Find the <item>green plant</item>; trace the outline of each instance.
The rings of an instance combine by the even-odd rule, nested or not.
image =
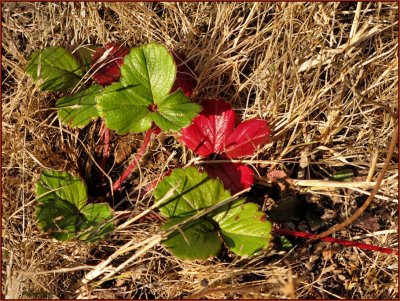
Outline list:
[[[75,93],[62,97],[56,102],[57,112],[61,122],[75,128],[82,128],[98,117],[103,117],[106,125],[105,137],[109,137],[108,127],[120,134],[147,130],[146,137],[141,148],[133,161],[113,186],[114,191],[118,189],[123,181],[128,177],[146,150],[152,134],[158,126],[164,131],[177,130],[188,125],[200,110],[200,106],[190,101],[175,81],[177,70],[173,57],[163,45],[151,44],[131,49],[125,48],[119,49],[118,44],[108,44],[104,49],[97,49],[91,60],[91,65],[97,68],[93,75],[100,85],[111,85],[105,88],[95,83],[87,87],[82,87]],[[40,227],[46,231],[51,230],[53,238],[65,240],[75,237],[84,240],[93,240],[88,236],[76,234],[99,221],[94,216],[104,217],[106,206],[97,204],[90,206],[83,205],[87,201],[80,198],[79,193],[86,193],[86,186],[68,174],[47,171],[42,174],[37,194],[39,205],[37,213]],[[33,53],[25,70],[40,85],[41,90],[54,91],[67,91],[78,86],[83,79],[83,70],[87,70],[89,56],[85,53],[79,52],[82,64],[65,49],[60,47],[50,47]],[[57,192],[46,198],[42,196],[44,188],[69,194],[68,198],[60,197]],[[78,189],[78,195],[73,195],[69,190],[72,182],[77,182],[72,186]],[[107,158],[103,156],[102,164],[103,168]],[[185,88],[191,87],[189,82],[185,82]]]
[[[244,197],[221,207],[217,205],[231,197],[230,192],[225,189],[222,183],[218,180],[210,178],[206,172],[200,173],[194,166],[184,169],[174,169],[171,174],[163,179],[158,185],[154,193],[155,199],[160,200],[170,189],[174,191],[173,195],[164,202],[160,207],[161,214],[169,219],[162,228],[166,230],[175,225],[180,224],[214,206],[217,207],[208,214],[197,219],[172,233],[164,242],[175,256],[186,259],[204,259],[216,255],[219,251],[223,242],[235,253],[242,256],[249,256],[262,249],[267,247],[271,238],[272,225],[266,218],[266,214],[257,210],[258,206],[253,203],[245,203]]]
[[[86,185],[80,177],[76,177],[66,172],[62,172],[50,170],[46,170],[42,172],[39,180],[36,185],[36,196],[39,204],[36,211],[39,227],[44,231],[49,233],[51,237],[63,241],[75,238],[81,240],[91,242],[102,239],[114,230],[114,223],[111,221],[112,217],[112,210],[108,203],[101,203],[87,204],[88,197]]]

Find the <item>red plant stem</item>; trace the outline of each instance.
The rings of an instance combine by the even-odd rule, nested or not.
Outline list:
[[[134,169],[141,158],[144,154],[150,141],[151,136],[153,132],[153,131],[152,127],[146,132],[145,137],[143,143],[140,148],[138,152],[136,154],[133,160],[118,180],[114,183],[113,188],[114,192],[118,190],[124,181],[131,173]]]
[[[341,245],[348,246],[357,247],[361,249],[376,251],[383,253],[390,254],[394,253],[397,257],[398,255],[398,249],[386,248],[367,244],[351,241],[329,237],[324,237],[319,240],[325,241],[331,243],[336,243]],[[286,235],[305,238],[317,238],[318,235],[304,232],[288,230],[289,229],[282,229],[274,228],[274,232],[281,235]]]
[[[104,147],[103,145],[103,153],[100,167],[105,171],[107,161],[109,157],[110,141],[110,132],[108,128],[104,125],[103,133],[102,134]],[[104,177],[104,174],[101,175]]]

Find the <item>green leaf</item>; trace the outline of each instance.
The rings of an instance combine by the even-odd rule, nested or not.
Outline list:
[[[200,220],[186,226],[180,231],[176,230],[172,234],[168,236],[167,240],[162,242],[171,252],[175,256],[182,259],[188,259],[192,260],[197,259],[205,259],[217,255],[221,248],[222,243],[213,225],[209,222],[205,220]],[[185,218],[175,218],[170,220],[162,227],[165,231],[174,225],[178,224],[185,220]]]
[[[192,119],[200,112],[201,108],[198,104],[192,103],[181,91],[168,95],[174,83],[176,75],[176,66],[173,57],[165,47],[152,43],[144,46],[133,48],[125,58],[124,63],[121,68],[121,76],[120,83],[113,84],[107,88],[103,94],[98,97],[98,108],[102,117],[104,117],[108,128],[114,130],[119,134],[125,134],[129,132],[135,133],[145,131],[151,127],[152,121],[165,131],[176,130],[189,125]]]
[[[121,83],[125,86],[134,85],[138,87],[132,92],[138,101],[157,104],[167,96],[173,85],[176,75],[176,66],[173,57],[165,47],[155,43],[151,43],[144,46],[133,48],[129,54],[125,57],[124,62],[121,68]]]
[[[117,134],[125,134],[129,132],[134,132],[136,133],[144,131],[150,128],[152,121],[149,115],[151,111],[146,107],[151,103],[142,103],[136,100],[135,99],[132,93],[135,87],[125,87],[120,83],[114,83],[106,88],[102,94],[102,95],[97,98],[98,103],[98,107],[100,114],[105,120],[107,128],[115,130]]]
[[[89,242],[92,242],[103,238],[114,229],[114,223],[109,220],[112,218],[112,211],[109,205],[105,203],[91,204],[86,205],[87,197],[86,186],[81,178],[73,176],[66,172],[62,172],[50,170],[42,171],[40,179],[36,185],[36,193],[39,204],[36,211],[39,227],[46,232],[50,232],[51,237],[63,241],[75,238]]]
[[[80,228],[85,230],[83,234],[78,239],[93,242],[102,239],[107,235],[111,233],[114,229],[114,222],[110,221],[112,217],[112,210],[108,203],[98,203],[94,204],[89,204],[81,210],[86,219],[85,223]]]
[[[198,218],[190,224],[186,224],[168,236],[164,243],[176,257],[187,259],[204,259],[217,254],[222,244],[218,238],[218,232],[230,249],[235,253],[241,256],[249,256],[262,249],[267,247],[271,238],[272,224],[266,220],[266,214],[258,210],[258,206],[253,203],[246,203],[244,198],[238,199],[231,203],[226,204],[199,218],[196,214],[201,214],[204,210],[230,198],[230,192],[224,189],[222,182],[210,178],[206,172],[200,173],[194,166],[184,169],[174,169],[171,174],[163,179],[158,185],[154,192],[156,201],[160,200],[172,190],[173,194],[164,201],[159,207],[161,214],[170,218],[163,228],[168,229],[174,225],[181,223],[193,216]]]
[[[219,222],[220,232],[224,241],[233,252],[241,256],[249,256],[262,249],[267,247],[272,236],[271,235],[272,226],[270,222],[266,220],[266,214],[258,210],[258,206],[253,203],[247,203],[230,209],[224,217]]]
[[[189,216],[214,205],[230,197],[231,196],[229,191],[225,190],[223,185],[219,180],[211,179],[206,172],[201,173],[194,167],[190,167],[185,169],[178,168],[173,170],[171,174],[163,179],[158,185],[154,192],[154,194],[156,201],[160,200],[170,189],[174,189],[174,195],[166,200],[164,204],[159,208],[162,215],[172,218],[173,217],[178,217]]]
[[[62,123],[64,123],[76,128],[81,128],[89,124],[92,119],[99,117],[99,114],[96,106],[96,102],[95,97],[101,93],[103,89],[100,85],[92,85],[88,89],[78,92],[78,93],[60,98],[57,102],[56,105],[58,109],[58,115]]]
[[[53,199],[60,199],[68,202],[72,204],[79,209],[86,205],[87,197],[86,186],[80,177],[73,176],[66,172],[62,172],[51,170],[47,170],[42,172],[40,179],[36,186],[37,200],[40,202],[46,202]]]
[[[179,90],[171,94],[158,103],[157,104],[158,109],[152,116],[152,120],[164,131],[173,130],[177,131],[180,129],[189,125],[194,117],[201,111],[199,105],[188,101],[186,96],[182,90]]]
[[[41,83],[40,88],[45,91],[64,91],[74,87],[79,82],[82,75],[80,67],[76,60],[66,49],[59,47],[49,47],[42,50],[33,51],[26,68],[26,73],[30,75],[35,81],[39,81]]]
[[[65,241],[70,239],[75,238],[78,229],[84,220],[81,215],[77,207],[68,201],[58,198],[47,199],[38,206],[36,211],[36,215],[40,229],[45,232],[50,231],[50,235],[51,237],[61,241]]]

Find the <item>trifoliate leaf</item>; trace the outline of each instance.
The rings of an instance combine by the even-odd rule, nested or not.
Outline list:
[[[259,119],[254,119],[241,122],[235,129],[236,115],[230,104],[220,99],[207,99],[202,102],[203,109],[199,115],[195,118],[189,127],[182,129],[182,140],[188,148],[203,157],[207,157],[216,154],[224,154],[231,159],[253,155],[257,147],[268,142],[270,133],[267,121]]]
[[[39,226],[42,230],[49,233],[51,237],[63,241],[75,238],[90,242],[103,238],[106,234],[111,232],[114,228],[113,223],[108,221],[111,219],[111,207],[107,204],[86,204],[87,198],[86,186],[82,180],[78,177],[73,176],[66,172],[47,170],[42,172],[40,179],[36,186],[37,201],[39,202],[36,212]]]
[[[96,105],[95,97],[101,93],[103,89],[101,86],[95,85],[91,85],[88,89],[78,92],[78,93],[60,98],[56,103],[56,107],[58,108],[58,115],[62,123],[70,125],[72,127],[81,128],[89,124],[91,120],[97,118],[99,115]]]
[[[40,81],[41,85],[40,88],[44,91],[64,91],[74,87],[80,80],[82,75],[82,72],[78,63],[74,57],[65,49],[61,47],[49,47],[42,50],[33,51],[26,68],[26,72],[36,81]]]
[[[272,236],[271,235],[272,226],[270,222],[266,220],[266,214],[258,210],[258,206],[253,203],[247,203],[230,209],[225,216],[222,217],[218,222],[220,228],[220,232],[224,241],[233,252],[241,256],[249,256],[262,249],[267,247]]]
[[[180,230],[176,230],[162,243],[171,251],[173,255],[182,259],[205,259],[217,255],[221,248],[222,243],[213,225],[209,222],[205,220],[201,220],[185,226]],[[172,218],[162,228],[166,230],[175,225],[185,220],[185,218]]]
[[[212,206],[230,197],[230,193],[225,190],[221,182],[210,178],[205,172],[201,173],[194,167],[190,167],[185,169],[174,169],[170,175],[166,177],[160,182],[155,190],[154,194],[156,201],[161,199],[164,195],[168,193],[170,189],[173,189],[174,195],[165,201],[165,203],[159,207],[161,214],[167,217],[181,217],[195,214],[197,212]]]
[[[224,189],[222,184],[219,180],[210,179],[206,172],[200,173],[194,166],[184,169],[175,169],[159,183],[154,193],[157,202],[158,201],[172,193],[159,207],[161,214],[170,218],[165,224],[164,229],[168,229],[172,226],[182,222],[181,227],[170,234],[164,243],[175,256],[186,259],[203,259],[218,253],[221,244],[217,236],[218,232],[230,249],[237,254],[243,256],[248,256],[268,246],[271,235],[271,223],[267,221],[265,213],[258,211],[258,206],[253,203],[246,203],[244,198],[233,200],[206,212],[203,211],[230,198],[230,193]],[[191,216],[194,221],[185,223]]]
[[[121,68],[121,76],[120,83],[114,84],[107,88],[103,94],[98,97],[98,107],[107,124],[108,128],[114,130],[119,134],[125,134],[129,132],[135,133],[144,131],[150,128],[153,121],[154,123],[165,131],[176,130],[188,125],[201,109],[198,104],[191,103],[189,99],[180,91],[168,95],[175,81],[176,67],[172,56],[167,49],[163,46],[152,43],[149,45],[133,48],[125,58],[124,63]]]

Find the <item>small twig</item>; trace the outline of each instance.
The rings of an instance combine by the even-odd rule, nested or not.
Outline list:
[[[375,193],[375,198],[387,201],[391,201],[395,203],[398,203],[398,199],[391,198],[384,196],[376,194]],[[354,188],[350,188],[348,189],[353,190],[366,195],[371,195],[371,193],[363,190],[362,189]]]
[[[360,18],[361,10],[362,6],[362,2],[358,2],[354,18],[350,32],[349,36],[351,41],[356,32],[357,32]]]
[[[371,157],[371,166],[369,170],[368,175],[366,180],[369,182],[371,181],[374,175],[376,168],[377,161],[378,159],[378,155],[379,153],[377,149],[375,149],[372,154]]]
[[[333,196],[334,194],[326,192],[316,190],[308,189],[303,189],[305,190],[300,190],[303,194],[305,193],[317,195],[322,195]],[[378,199],[380,199],[386,201],[390,201],[396,203],[398,203],[398,199],[396,199],[388,197],[381,195],[375,194],[375,198]],[[348,187],[346,188],[369,196],[371,193],[361,189]],[[344,197],[346,196],[336,194],[336,196],[340,197]]]
[[[150,141],[151,136],[153,132],[153,128],[151,128],[146,132],[145,137],[143,143],[140,148],[138,152],[136,154],[133,160],[118,180],[114,183],[113,188],[112,188],[114,192],[118,190],[127,177],[129,176],[136,166],[144,154]]]
[[[355,240],[362,239],[370,237],[376,237],[377,235],[381,235],[394,234],[398,232],[397,229],[390,229],[386,230],[376,231],[374,232],[365,234],[357,236],[353,236],[352,239]]]
[[[334,226],[306,242],[304,245],[306,245],[314,240],[321,239],[337,231],[341,230],[355,221],[368,207],[373,200],[375,195],[379,189],[380,186],[387,170],[393,154],[396,144],[398,137],[398,126],[397,124],[394,130],[392,138],[387,152],[387,156],[385,160],[384,165],[380,174],[376,182],[376,184],[370,195],[361,207],[351,216],[341,223]]]
[[[293,183],[295,186],[312,187],[334,188],[362,188],[366,189],[374,187],[377,183],[378,182],[352,182],[334,181],[312,180],[301,180],[293,179]]]

